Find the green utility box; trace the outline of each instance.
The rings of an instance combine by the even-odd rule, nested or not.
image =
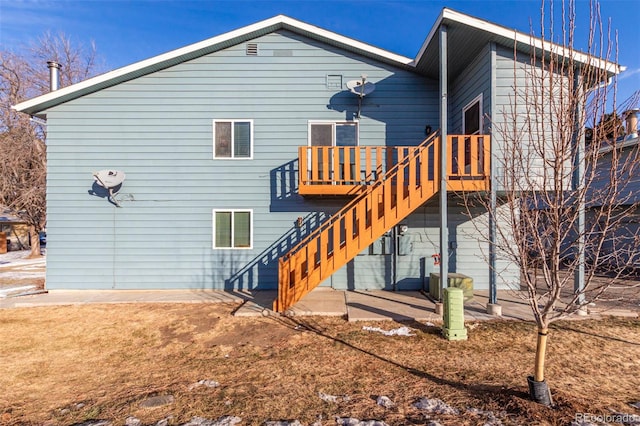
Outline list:
[[[463,290],[459,288],[450,287],[444,289],[444,298],[443,333],[447,340],[467,340],[467,330],[464,324],[464,299]]]
[[[459,288],[463,290],[463,296],[465,302],[473,299],[473,278],[457,273],[449,273],[448,278],[447,287]],[[430,273],[429,286],[429,295],[437,301],[442,299],[440,293],[440,273]]]

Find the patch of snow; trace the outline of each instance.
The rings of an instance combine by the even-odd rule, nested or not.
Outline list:
[[[191,384],[188,388],[190,391],[198,387],[203,386],[211,388],[215,388],[220,386],[220,383],[216,381],[203,379],[195,383]]]
[[[349,401],[350,399],[349,397],[344,395],[340,396],[331,395],[323,393],[324,392],[319,392],[318,394],[319,398],[326,402],[336,403]]]
[[[5,298],[9,296],[10,294],[14,293],[18,293],[34,289],[37,287],[34,285],[25,285],[27,286],[9,287],[0,289],[0,298]]]
[[[378,327],[363,326],[363,330],[368,331],[377,332],[382,334],[386,336],[415,336],[411,329],[405,326],[400,327],[396,329],[388,330],[384,330]]]
[[[451,414],[455,415],[459,414],[458,410],[453,408],[441,400],[435,399],[422,398],[412,404],[415,408],[432,413],[449,415]]]
[[[142,424],[141,420],[133,416],[130,416],[125,419],[125,426],[139,426]]]
[[[487,422],[483,426],[502,426],[502,421],[497,417],[505,417],[507,412],[502,411],[497,414],[493,413],[495,412],[482,410],[475,408],[467,408],[467,413],[472,414],[478,416],[483,416],[487,418]]]
[[[391,399],[386,396],[378,396],[377,400],[376,401],[377,404],[386,408],[391,408],[395,406],[395,404]]]
[[[188,422],[181,425],[183,426],[233,426],[242,421],[242,419],[238,417],[234,416],[223,416],[215,420],[212,420],[199,417],[194,417]]]
[[[360,421],[359,419],[350,417],[339,417],[335,419],[337,424],[343,426],[388,426],[384,421],[376,420],[372,420]]]

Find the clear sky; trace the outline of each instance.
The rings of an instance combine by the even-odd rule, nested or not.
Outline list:
[[[63,32],[74,40],[87,44],[94,39],[106,71],[133,63],[279,14],[283,14],[402,55],[414,58],[442,8],[446,7],[511,28],[529,33],[532,25],[536,34],[540,34],[540,18],[541,4],[539,0],[447,1],[410,0],[398,1],[369,0],[365,1],[311,0],[270,1],[242,0],[231,1],[207,0],[193,1],[147,0],[0,0],[0,44],[2,48],[19,49],[20,45],[36,38],[45,31]],[[623,101],[640,88],[640,0],[601,0],[601,14],[605,22],[611,19],[611,27],[618,31],[619,56],[617,61],[628,68],[619,78],[619,101]],[[589,19],[589,0],[576,0],[578,47],[585,48]],[[561,0],[555,0],[555,9],[560,10]]]

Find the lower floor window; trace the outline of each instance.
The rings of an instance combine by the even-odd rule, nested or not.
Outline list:
[[[247,249],[252,248],[252,210],[213,210],[213,248],[232,248]]]

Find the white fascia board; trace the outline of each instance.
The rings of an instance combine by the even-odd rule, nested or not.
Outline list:
[[[185,55],[218,43],[226,41],[280,22],[280,15],[272,18],[205,40],[134,63],[66,87],[40,96],[18,104],[12,107],[19,112],[42,103],[52,101],[59,97],[71,94],[128,74],[136,72],[147,67]]]
[[[422,46],[414,62],[416,64],[419,62],[427,47],[435,36],[438,28],[445,19],[457,22],[470,27],[494,34],[497,36],[514,40],[516,42],[531,46],[539,50],[551,52],[558,55],[568,57],[572,57],[575,61],[602,69],[613,74],[617,74],[625,70],[626,68],[612,62],[583,53],[522,32],[502,26],[449,9],[444,8],[425,41]]]
[[[621,140],[623,141],[616,141],[615,145],[608,145],[601,147],[598,151],[599,154],[605,154],[610,152],[616,149],[622,149],[640,144],[640,138],[636,136],[637,137]]]
[[[61,97],[74,94],[98,85],[139,71],[166,61],[170,61],[181,56],[190,54],[217,44],[223,43],[272,26],[279,28],[286,28],[296,31],[309,33],[318,37],[334,41],[338,44],[347,45],[357,49],[402,65],[411,65],[411,59],[320,28],[291,18],[283,15],[279,15],[274,17],[180,48],[106,73],[20,103],[11,107],[20,112],[57,99]]]
[[[285,26],[289,26],[296,29],[333,41],[337,43],[350,46],[358,50],[360,50],[403,65],[410,65],[413,61],[412,59],[401,55],[395,54],[391,52],[371,45],[312,25],[281,15],[282,21]]]
[[[413,62],[413,65],[416,66],[422,57],[428,46],[431,42],[439,28],[442,22],[444,14],[449,9],[443,8],[435,23],[433,25],[431,29],[421,47]]]

